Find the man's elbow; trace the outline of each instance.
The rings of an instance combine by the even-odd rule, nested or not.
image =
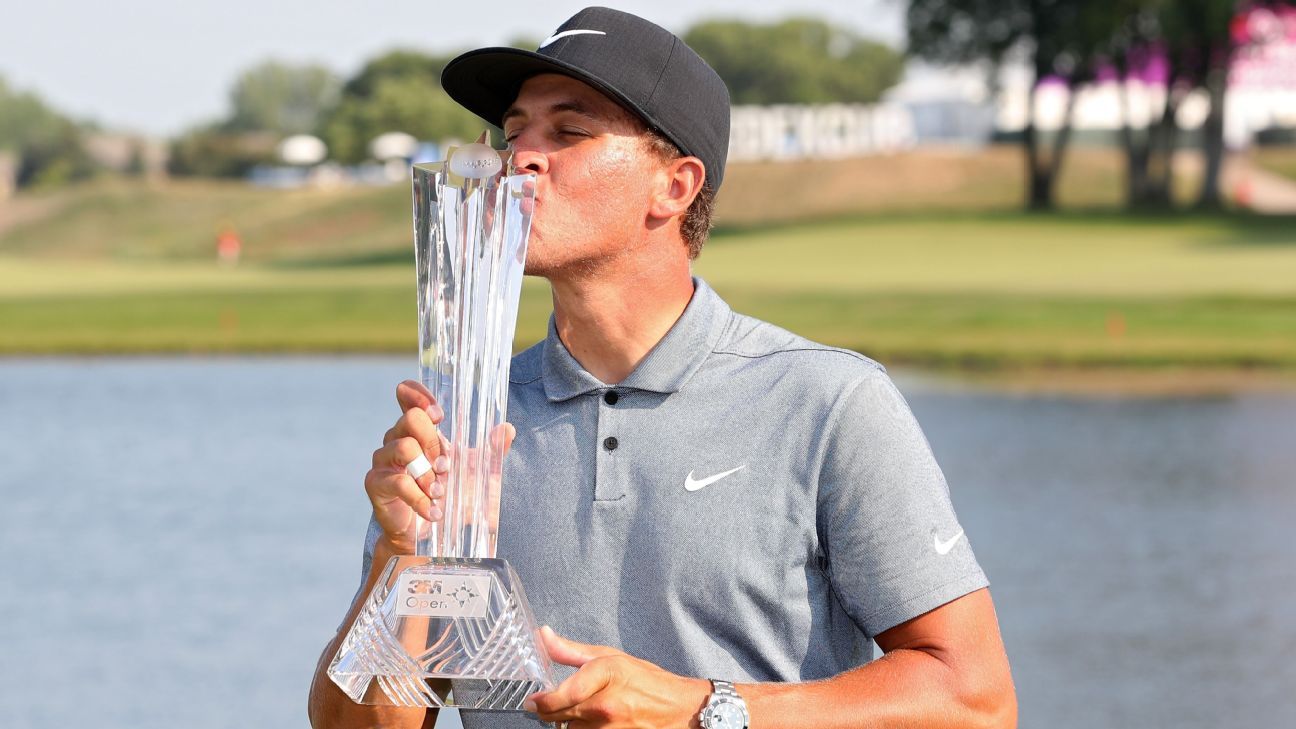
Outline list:
[[[969,717],[968,726],[977,729],[1015,729],[1017,725],[1018,710],[1016,696],[1010,673],[1005,661],[1002,671],[995,671],[993,676],[983,676],[965,691],[961,692],[961,702],[967,710]]]
[[[978,724],[985,729],[1015,729],[1017,725],[1017,719],[1018,713],[1015,692],[1010,684],[1006,689],[998,693],[980,712],[982,720]]]
[[[334,686],[325,684],[329,679],[318,668],[312,679],[307,702],[307,712],[310,725],[313,729],[328,729],[331,724],[328,718],[337,716],[338,712],[329,706],[331,700],[336,700],[335,694],[339,693]]]

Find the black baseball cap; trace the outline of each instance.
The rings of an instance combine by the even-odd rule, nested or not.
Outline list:
[[[583,9],[560,26],[535,52],[502,46],[469,51],[452,60],[442,72],[442,87],[456,102],[493,124],[499,124],[527,78],[544,73],[556,73],[573,77],[595,87],[631,111],[689,155],[698,157],[705,165],[707,182],[717,191],[722,180],[728,148],[730,123],[729,90],[716,72],[678,37],[661,27],[629,13],[602,7]]]

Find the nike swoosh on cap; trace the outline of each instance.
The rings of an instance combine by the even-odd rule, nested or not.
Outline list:
[[[576,35],[589,34],[606,35],[604,31],[577,29],[559,32],[545,39],[537,48],[542,49],[562,38]]]
[[[684,486],[686,491],[692,492],[697,491],[745,468],[746,463],[736,468],[720,473],[698,480],[693,479],[693,471],[690,471],[686,478]]]

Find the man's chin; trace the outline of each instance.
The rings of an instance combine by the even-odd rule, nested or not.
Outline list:
[[[550,267],[546,265],[544,261],[535,259],[529,254],[524,264],[524,275],[545,278],[549,277]]]

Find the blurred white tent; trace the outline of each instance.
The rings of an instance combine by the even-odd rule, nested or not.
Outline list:
[[[407,160],[414,156],[419,146],[419,141],[412,135],[402,132],[395,131],[382,134],[372,140],[370,144],[370,152],[373,158],[382,161],[388,161],[396,159]]]
[[[327,157],[327,146],[320,138],[310,135],[300,134],[287,137],[279,143],[277,148],[278,156],[287,164],[292,165],[307,166],[317,164]]]

